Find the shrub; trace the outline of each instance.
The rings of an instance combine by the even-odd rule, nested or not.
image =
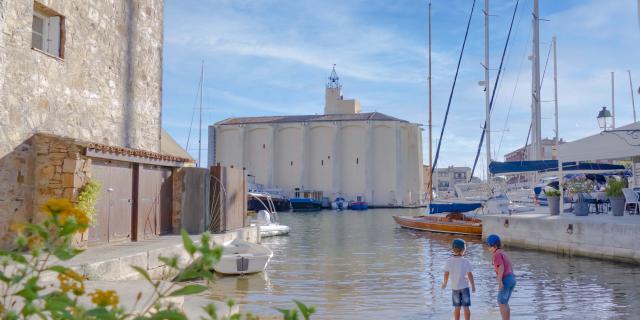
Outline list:
[[[42,223],[31,223],[13,224],[11,228],[16,234],[16,249],[9,251],[0,250],[0,319],[29,319],[33,318],[52,319],[187,319],[186,315],[172,304],[162,303],[165,298],[197,294],[207,290],[208,286],[197,284],[179,286],[175,283],[165,286],[160,286],[160,281],[152,280],[146,269],[131,265],[149,284],[149,290],[152,294],[150,301],[146,302],[139,311],[127,311],[120,304],[120,299],[116,291],[96,289],[92,292],[86,292],[83,276],[69,268],[59,265],[51,265],[51,256],[63,261],[69,260],[83,251],[72,247],[72,239],[76,233],[83,232],[89,227],[90,219],[88,213],[66,199],[51,199],[42,208]],[[178,266],[178,257],[159,257],[165,264],[179,275],[177,280],[199,278],[204,279],[207,283],[213,279],[212,267],[219,259],[222,253],[222,247],[210,247],[210,236],[204,233],[199,244],[194,243],[183,229],[182,234],[184,248],[190,256],[190,262],[184,267]],[[298,301],[294,300],[298,309],[278,309],[286,320],[298,320],[298,310],[304,319],[308,319],[315,311],[313,307],[309,307]],[[41,277],[44,272],[57,272],[57,283],[49,286],[46,291]],[[203,308],[210,319],[228,319],[217,317],[215,305],[209,304]],[[232,315],[229,319],[259,319],[248,313]],[[81,296],[89,297],[92,305],[84,305],[79,302]],[[230,300],[227,305],[233,306],[234,302]]]
[[[607,186],[605,192],[608,197],[617,198],[623,197],[623,191],[622,191],[625,187],[625,185],[624,181],[620,181],[613,179],[612,179],[608,181]]]
[[[544,192],[547,197],[560,197],[561,195],[560,191],[556,189],[552,188],[549,188],[544,191]]]

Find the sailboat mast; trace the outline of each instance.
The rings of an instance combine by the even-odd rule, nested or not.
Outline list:
[[[541,117],[540,94],[540,66],[539,33],[539,0],[534,0],[533,13],[533,42],[532,46],[533,50],[532,55],[532,122],[533,156],[532,160],[541,160]]]
[[[202,167],[201,162],[202,140],[201,142],[202,134],[202,111],[203,99],[203,95],[204,67],[204,61],[202,61],[201,68],[200,90],[200,95],[199,116],[199,128],[198,149],[198,158],[197,167]]]
[[[429,203],[433,202],[433,175],[432,148],[432,78],[431,49],[431,2],[429,2],[428,11],[428,77],[428,89],[429,116],[428,120],[429,140],[429,170],[428,185]]]
[[[484,34],[485,46],[484,51],[485,55],[484,59],[485,77],[484,83],[485,85],[485,122],[486,156],[486,163],[487,167],[491,162],[491,142],[490,119],[490,74],[489,65],[490,61],[489,56],[489,0],[484,0],[484,18],[485,36]],[[484,177],[489,181],[489,175]],[[487,174],[489,174],[488,166],[487,168]]]
[[[558,102],[557,79],[557,65],[556,38],[557,37],[553,36],[552,41],[553,48],[554,78],[554,93],[555,115],[555,139],[556,159],[557,157],[557,153],[559,142],[558,108]]]
[[[612,129],[615,129],[616,126],[615,123],[616,116],[615,111],[615,91],[614,76],[614,72],[611,72],[611,97],[612,117]]]
[[[631,74],[630,70],[628,70],[629,80],[631,97],[633,113],[634,124],[637,121],[636,118],[635,102],[634,97],[633,87]]]

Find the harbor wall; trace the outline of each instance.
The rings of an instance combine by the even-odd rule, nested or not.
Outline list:
[[[546,214],[520,214],[511,216],[505,215],[491,215],[483,216],[483,240],[490,234],[498,234],[505,245],[529,249],[533,249],[564,254],[596,258],[629,263],[640,263],[640,218],[627,216],[623,217],[601,216],[576,217],[571,215],[553,216]]]

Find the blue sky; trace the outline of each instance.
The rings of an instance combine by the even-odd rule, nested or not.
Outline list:
[[[409,0],[302,0],[292,1],[270,0],[166,0],[165,5],[163,100],[163,126],[184,146],[187,141],[198,88],[201,60],[205,62],[205,76],[203,124],[211,124],[229,117],[323,113],[325,81],[334,63],[342,82],[344,97],[360,99],[364,112],[376,111],[422,124],[427,122],[427,1]],[[598,132],[595,116],[602,105],[611,106],[610,72],[614,71],[616,84],[615,99],[618,125],[633,122],[627,70],[631,70],[635,88],[640,85],[640,33],[636,1],[540,0],[541,26],[541,62],[544,67],[552,35],[558,38],[558,77],[561,137],[570,140]],[[492,115],[492,147],[495,160],[503,160],[503,154],[524,145],[530,121],[531,64],[527,59],[530,49],[532,0],[521,0]],[[472,165],[484,117],[484,95],[478,81],[483,79],[483,1],[478,0],[444,138],[439,165]],[[472,0],[432,0],[434,143],[441,126]],[[515,1],[511,0],[491,2],[491,66],[497,68]],[[543,137],[553,137],[553,102],[543,102],[542,107]],[[552,62],[549,63],[542,90],[542,101],[553,100]],[[191,133],[189,152],[197,157],[197,118]],[[423,137],[426,163],[428,138],[426,131]],[[640,118],[640,96],[635,94],[636,106]],[[206,127],[203,131],[203,148],[206,148]],[[491,72],[493,80],[497,70]]]

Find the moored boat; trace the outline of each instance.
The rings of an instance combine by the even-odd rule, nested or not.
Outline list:
[[[451,213],[444,216],[440,215],[416,216],[393,216],[396,223],[402,227],[411,229],[435,232],[443,233],[460,234],[482,236],[482,220],[468,217],[461,213]]]
[[[223,244],[223,253],[220,259],[213,267],[214,270],[220,274],[233,275],[247,274],[260,272],[265,269],[273,254],[273,252],[267,247],[240,239],[235,239],[231,241]]]
[[[294,212],[301,212],[320,211],[322,208],[322,202],[318,200],[307,198],[292,198],[288,200],[290,201],[291,207]]]
[[[281,195],[264,192],[249,192],[247,210],[255,211],[257,212],[264,209],[271,211],[271,210],[280,211],[290,211],[290,205],[289,200],[285,197]],[[270,207],[272,204],[273,208]],[[271,200],[271,204],[269,202]]]
[[[337,210],[343,210],[347,209],[348,204],[346,200],[345,199],[341,197],[337,197],[332,203],[332,209]]]
[[[364,201],[353,201],[349,206],[349,208],[352,210],[357,210],[359,211],[368,210],[368,203]]]
[[[277,212],[270,212],[266,210],[261,210],[256,214],[256,218],[252,221],[250,225],[259,227],[260,235],[262,237],[268,237],[273,236],[284,235],[288,234],[290,230],[289,226],[283,225],[279,223],[278,218]]]

